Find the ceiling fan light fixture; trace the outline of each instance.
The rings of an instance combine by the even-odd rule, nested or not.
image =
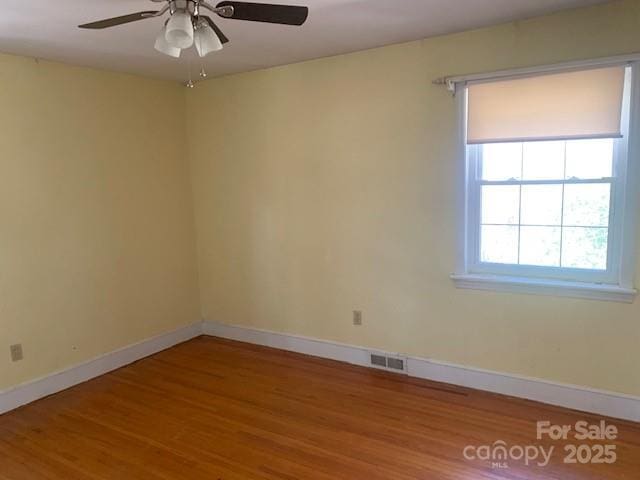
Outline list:
[[[166,39],[166,29],[164,26],[157,36],[155,42],[154,48],[159,52],[175,58],[179,58],[181,53],[181,49],[173,46],[168,43]]]
[[[194,39],[194,32],[191,15],[185,11],[176,11],[169,20],[166,26],[166,33],[165,37],[168,44],[176,48],[184,49],[192,46]]]
[[[209,25],[205,23],[206,24],[200,24],[196,30],[194,36],[194,42],[197,53],[200,57],[204,57],[212,52],[221,50],[223,47],[221,40]]]

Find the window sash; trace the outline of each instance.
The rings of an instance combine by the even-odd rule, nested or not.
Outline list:
[[[615,177],[580,178],[573,177],[565,180],[549,179],[551,180],[483,180],[481,179],[477,180],[480,186],[489,185],[512,185],[516,186],[537,185],[587,184],[602,183],[612,183]]]
[[[467,268],[468,273],[489,274],[541,278],[547,278],[595,283],[618,284],[620,254],[619,249],[622,221],[617,206],[625,199],[618,194],[625,178],[620,169],[625,162],[620,158],[622,153],[626,153],[626,149],[622,148],[626,139],[614,140],[613,151],[613,176],[587,179],[570,178],[563,180],[481,180],[482,158],[482,145],[467,145],[468,165],[468,216],[467,247],[469,262]],[[607,254],[607,270],[581,269],[561,266],[557,267],[516,264],[481,262],[481,190],[483,185],[533,185],[584,184],[607,183],[611,185],[610,192],[609,217],[608,227]],[[570,225],[552,225],[556,227],[570,227]]]

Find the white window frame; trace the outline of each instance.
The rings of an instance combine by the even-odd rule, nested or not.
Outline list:
[[[507,264],[484,263],[480,261],[480,185],[487,182],[481,181],[477,170],[481,164],[482,145],[466,145],[467,91],[465,80],[456,82],[456,97],[459,120],[458,156],[461,160],[457,172],[459,180],[458,211],[458,256],[455,273],[451,276],[457,287],[485,290],[492,290],[628,302],[634,301],[636,291],[633,286],[635,269],[636,239],[636,219],[639,205],[637,181],[639,177],[640,129],[640,62],[624,62],[631,69],[631,78],[625,77],[625,100],[622,119],[623,137],[614,141],[613,177],[601,181],[611,181],[611,194],[607,265],[606,271]],[[549,71],[542,66],[538,71],[529,68],[527,74],[534,75]],[[561,183],[581,183],[569,180]],[[562,69],[557,65],[553,65],[554,70]],[[514,181],[519,185],[528,182]],[[553,182],[541,181],[546,184]]]

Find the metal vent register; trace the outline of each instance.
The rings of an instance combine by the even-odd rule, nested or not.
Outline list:
[[[406,359],[401,357],[393,356],[387,356],[383,354],[377,353],[370,353],[370,364],[375,367],[387,370],[397,371],[402,372],[406,372]]]

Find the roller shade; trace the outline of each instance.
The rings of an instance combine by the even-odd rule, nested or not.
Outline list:
[[[624,66],[611,67],[473,84],[468,85],[468,110],[467,143],[471,144],[500,142],[607,137],[621,137],[621,115],[625,70]]]

